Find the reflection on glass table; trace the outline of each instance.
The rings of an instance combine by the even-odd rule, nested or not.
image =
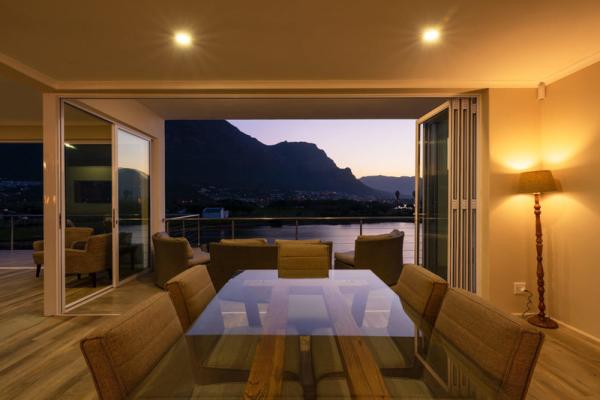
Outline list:
[[[327,278],[295,279],[279,278],[276,270],[242,271],[225,285],[187,332],[167,354],[141,386],[135,398],[154,398],[158,397],[211,399],[240,398],[299,398],[420,398],[469,397],[473,392],[456,390],[448,381],[450,374],[449,365],[454,365],[462,371],[463,365],[450,363],[455,354],[447,349],[448,343],[437,339],[437,333],[404,305],[398,295],[368,270],[332,270]],[[477,381],[475,385],[488,384],[494,390],[493,382]],[[460,376],[470,382],[468,374]]]

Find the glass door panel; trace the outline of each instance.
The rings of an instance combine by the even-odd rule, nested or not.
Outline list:
[[[150,239],[150,141],[119,128],[117,132],[118,192],[118,224],[119,252],[118,256],[119,262],[119,278],[122,280],[149,267]]]
[[[64,304],[68,306],[112,285],[112,124],[96,116],[64,103],[63,111],[64,159],[64,217],[62,222],[64,235],[64,275],[63,279],[64,289]]]
[[[418,166],[417,170],[419,175],[417,193],[417,219],[416,223],[417,235],[417,262],[443,278],[447,279],[448,269],[448,194],[448,148],[449,126],[449,107],[445,105],[417,121],[417,143],[418,153],[417,158]]]

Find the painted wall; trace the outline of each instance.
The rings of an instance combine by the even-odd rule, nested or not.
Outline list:
[[[549,284],[548,296],[552,313],[559,320],[600,338],[600,292],[598,288],[600,279],[600,67],[598,63],[554,83],[548,87],[546,99],[541,102],[541,154],[545,168],[551,169],[562,187],[561,192],[545,195],[542,207],[544,221],[547,280]]]
[[[539,139],[540,115],[538,102],[535,89],[490,89],[483,103],[486,118],[488,148],[487,165],[483,165],[482,172],[487,180],[487,192],[482,200],[486,203],[487,214],[481,215],[488,220],[483,224],[488,230],[483,236],[484,255],[482,262],[483,285],[481,294],[507,312],[522,312],[526,303],[526,297],[513,295],[513,282],[524,281],[531,290],[534,283],[535,251],[534,233],[533,196],[516,194],[517,179],[519,171],[539,168],[541,161],[539,155],[540,144]]]
[[[539,169],[551,169],[561,187],[561,191],[542,195],[542,221],[544,237],[544,259],[547,309],[550,316],[600,339],[600,297],[597,287],[600,280],[600,206],[600,111],[600,62],[547,86],[546,99],[537,101],[536,89],[490,89],[484,97],[484,109],[488,112],[486,118],[489,161],[482,165],[483,179],[488,178],[488,187],[483,198],[489,212],[481,214],[486,219],[487,230],[482,238],[483,253],[482,268],[482,295],[504,310],[510,312],[523,312],[527,298],[513,294],[513,282],[524,281],[533,293],[534,311],[537,304],[533,203],[532,195],[516,194],[518,172]]]

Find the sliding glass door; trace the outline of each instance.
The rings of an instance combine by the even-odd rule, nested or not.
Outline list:
[[[150,140],[141,134],[135,133],[97,115],[65,102],[63,106],[63,171],[64,209],[61,227],[63,248],[62,265],[62,310],[67,311],[117,286],[128,278],[148,269],[150,257]]]
[[[117,152],[118,206],[118,218],[117,222],[119,249],[119,278],[122,280],[149,267],[150,241],[150,141],[145,138],[118,128],[117,133],[118,148]]]
[[[64,170],[63,184],[64,194],[63,243],[63,303],[67,306],[75,304],[95,294],[112,286],[113,259],[112,254],[112,185],[113,166],[112,147],[112,124],[101,118],[65,103],[63,108]]]

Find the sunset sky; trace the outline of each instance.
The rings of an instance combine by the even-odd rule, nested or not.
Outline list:
[[[302,141],[314,143],[328,154],[340,168],[350,167],[357,178],[370,175],[409,176],[414,176],[415,152],[415,120],[228,120],[243,132],[257,139],[263,143],[271,145],[284,141]]]

